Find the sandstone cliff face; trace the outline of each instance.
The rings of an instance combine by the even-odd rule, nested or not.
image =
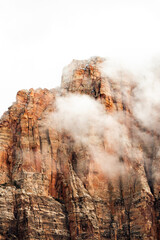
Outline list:
[[[111,79],[102,76],[99,66],[103,59],[95,58],[86,61],[73,61],[64,72],[61,89],[50,90],[44,89],[18,91],[16,101],[3,116],[0,123],[0,207],[1,211],[0,222],[0,239],[59,239],[70,240],[91,239],[95,240],[118,239],[147,239],[160,239],[160,179],[154,176],[160,167],[159,157],[156,153],[159,146],[159,137],[154,133],[147,132],[148,135],[152,135],[152,143],[148,146],[145,142],[139,141],[140,154],[131,162],[127,155],[120,159],[126,170],[125,174],[107,175],[94,159],[85,145],[75,142],[69,133],[57,131],[54,126],[45,125],[46,117],[52,112],[56,111],[55,101],[58,96],[62,96],[72,93],[87,94],[104,105],[107,113],[114,112],[123,112],[131,115],[130,106],[130,95],[126,104],[123,99],[122,86],[113,83]],[[129,136],[131,140],[133,136],[131,129],[132,121],[126,117],[126,125],[129,130]],[[104,148],[107,149],[108,144],[104,141]],[[142,128],[137,122],[136,128]]]

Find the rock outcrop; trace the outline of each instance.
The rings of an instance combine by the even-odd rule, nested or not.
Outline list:
[[[158,134],[144,130],[132,115],[130,104],[130,93],[128,93],[128,99],[124,102],[122,90],[123,86],[102,75],[100,70],[101,58],[93,58],[88,61],[73,61],[64,71],[61,88],[52,90],[42,89],[32,90],[22,90],[18,92],[16,101],[1,118],[0,127],[0,208],[1,212],[0,221],[0,239],[50,239],[77,240],[86,239],[90,240],[129,239],[135,240],[140,239],[151,240],[160,239],[160,178],[155,177],[160,167],[158,152],[159,144],[159,138]],[[135,122],[135,126],[148,136],[152,136],[150,145],[138,139],[139,154],[132,162],[126,153],[118,159],[125,167],[125,174],[107,175],[94,159],[85,145],[75,142],[71,135],[65,132],[60,132],[53,126],[45,124],[47,116],[56,110],[55,102],[57,97],[66,95],[70,93],[87,94],[104,105],[106,113],[115,112],[123,112],[126,117],[124,120],[129,133],[130,140],[134,139],[131,125]],[[107,152],[107,143],[103,141],[104,147]],[[128,150],[132,154],[133,150],[130,145]]]

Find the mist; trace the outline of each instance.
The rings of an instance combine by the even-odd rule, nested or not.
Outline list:
[[[56,104],[56,111],[50,115],[47,121],[47,125],[51,126],[58,131],[62,133],[66,132],[67,134],[72,136],[76,143],[81,144],[88,148],[88,152],[89,151],[92,158],[99,164],[103,171],[109,175],[114,175],[125,171],[123,164],[120,160],[126,157],[126,156],[134,158],[139,153],[137,147],[135,147],[134,152],[134,156],[130,152],[133,147],[131,142],[129,138],[129,132],[123,120],[124,120],[123,112],[121,113],[116,112],[110,113],[106,113],[103,105],[99,102],[87,95],[70,94],[63,97],[57,97]]]
[[[57,96],[55,105],[56,109],[47,119],[47,125],[51,126],[58,131],[62,133],[65,132],[73,138],[76,143],[81,144],[88,148],[88,150],[91,156],[101,167],[103,171],[109,175],[115,175],[119,173],[125,172],[123,161],[128,161],[132,162],[139,161],[143,163],[144,161],[148,162],[148,156],[142,154],[142,145],[149,149],[147,151],[150,155],[151,147],[154,143],[154,138],[152,132],[160,133],[160,123],[159,119],[160,101],[160,79],[159,64],[156,60],[156,64],[136,67],[131,67],[123,62],[119,63],[111,60],[105,60],[98,66],[104,81],[109,81],[112,83],[118,94],[123,94],[123,103],[127,106],[128,110],[119,111],[115,110],[106,112],[103,104],[99,101],[90,96],[70,93],[64,96]],[[73,62],[69,69],[66,66],[63,77],[64,75],[67,81],[72,81],[72,74],[77,63]],[[84,60],[82,64],[86,64]]]
[[[159,135],[160,131],[160,118],[159,116],[160,106],[160,60],[158,57],[156,60],[151,60],[142,64],[136,65],[135,64],[131,65],[126,62],[118,62],[114,60],[107,60],[101,64],[101,69],[102,75],[106,77],[111,79],[115,84],[121,84],[122,87],[121,90],[123,93],[124,99],[124,103],[125,101],[126,105],[129,97],[131,103],[129,107],[133,115],[142,126],[148,129],[148,131],[156,131]]]

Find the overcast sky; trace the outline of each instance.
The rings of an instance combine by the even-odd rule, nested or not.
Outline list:
[[[160,0],[0,0],[0,102],[0,116],[15,100],[17,91],[21,89],[38,88],[52,88],[60,85],[62,69],[74,59],[85,59],[93,56],[112,57],[126,60],[136,64],[147,60],[153,56],[158,55],[160,51]]]

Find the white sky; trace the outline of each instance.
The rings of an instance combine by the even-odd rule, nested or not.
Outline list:
[[[0,116],[15,101],[16,93],[19,89],[40,88],[51,88],[60,85],[62,69],[74,59],[85,59],[93,56],[112,57],[120,59],[136,64],[147,60],[153,56],[160,53],[160,0],[0,0],[0,98]]]

